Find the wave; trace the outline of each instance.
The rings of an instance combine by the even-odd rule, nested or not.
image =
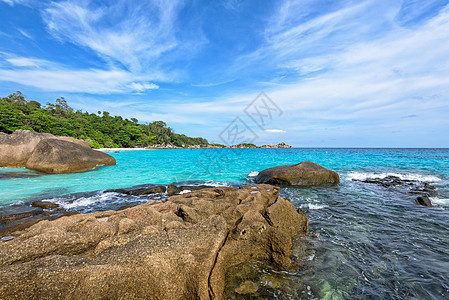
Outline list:
[[[155,200],[164,200],[165,196],[161,194],[148,195],[144,196],[136,196],[124,195],[119,193],[98,191],[92,194],[79,197],[71,195],[67,197],[54,198],[42,200],[58,204],[62,208],[68,211],[77,211],[83,213],[113,209],[113,210],[118,209],[123,206],[140,204]]]
[[[394,176],[399,178],[403,180],[409,180],[425,182],[437,182],[443,180],[437,176],[431,175],[416,174],[410,173],[407,174],[391,172],[384,173],[362,172],[350,172],[346,175],[348,180],[355,180],[378,179],[382,179],[389,176]]]
[[[429,198],[432,204],[432,205],[436,206],[449,207],[449,199],[440,198],[436,197],[431,197]]]
[[[328,205],[311,204],[309,202],[308,206],[309,210],[317,210],[322,209],[328,207]]]
[[[255,177],[260,173],[257,171],[252,171],[246,176],[249,177]]]

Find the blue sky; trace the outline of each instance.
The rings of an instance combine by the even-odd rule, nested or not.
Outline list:
[[[92,112],[107,110],[114,115],[138,118],[141,123],[162,119],[178,132],[204,137],[213,142],[220,142],[220,133],[238,116],[257,134],[256,144],[285,142],[300,147],[449,147],[449,1],[427,0],[324,1],[320,0],[278,1],[255,0],[251,1],[228,0],[156,1],[92,1],[0,0],[0,96],[19,90],[29,98],[44,104],[62,96],[76,109]],[[262,90],[284,113],[272,117],[261,129],[243,111]]]

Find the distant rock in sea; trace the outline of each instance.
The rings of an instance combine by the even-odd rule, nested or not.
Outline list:
[[[259,173],[255,179],[255,183],[264,183],[285,186],[318,186],[323,185],[336,184],[340,182],[339,175],[335,172],[327,169],[315,163],[309,161],[305,161],[295,165],[289,165],[279,166],[263,170]]]
[[[261,148],[293,148],[293,147],[283,142],[276,145],[272,144],[265,145],[262,145]]]
[[[93,150],[86,142],[74,138],[62,136],[57,136],[47,133],[38,133],[26,130],[16,130],[13,134],[0,134],[0,167],[19,168],[25,167],[29,169],[35,170],[47,173],[57,173],[82,172],[91,170],[98,165],[115,165],[115,159],[111,156],[105,153]]]
[[[18,232],[9,232],[7,237],[0,237],[0,299],[16,298],[25,299],[41,298],[58,299],[63,295],[76,299],[222,299],[226,281],[236,276],[229,270],[251,260],[267,263],[281,270],[290,267],[292,263],[292,241],[294,237],[308,234],[308,219],[303,213],[297,212],[293,204],[279,196],[279,188],[269,185],[256,185],[237,189],[229,187],[209,188],[173,196],[164,201],[154,201],[117,211],[107,211],[67,216],[51,221],[42,221]],[[244,294],[256,293],[258,283],[243,282],[237,293]]]

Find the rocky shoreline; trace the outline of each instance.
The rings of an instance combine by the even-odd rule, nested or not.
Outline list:
[[[302,211],[297,211],[289,201],[279,196],[279,187],[262,184],[238,189],[227,187],[204,188],[180,194],[184,187],[158,185],[114,190],[115,192],[141,195],[161,192],[178,194],[170,197],[165,201],[154,201],[116,211],[108,211],[66,216],[50,216],[58,219],[41,221],[30,226],[16,227],[16,232],[0,233],[0,298],[35,298],[44,297],[54,299],[63,297],[96,299],[111,298],[192,299],[221,299],[229,276],[228,270],[250,260],[262,261],[281,270],[288,268],[293,264],[291,251],[293,238],[308,235],[308,220]],[[246,293],[246,286],[250,285],[249,291],[256,292],[259,286],[255,283],[242,282],[236,293]],[[57,212],[57,207],[38,209]]]
[[[206,146],[197,145],[180,147],[180,146],[171,145],[159,144],[154,145],[143,148],[102,148],[97,150],[108,152],[114,152],[130,150],[163,149],[238,149],[261,148],[269,148],[273,149],[280,148],[292,148],[294,147],[282,142],[278,144],[271,144],[259,146],[252,144],[240,144],[232,145],[228,146],[220,144],[210,144]]]

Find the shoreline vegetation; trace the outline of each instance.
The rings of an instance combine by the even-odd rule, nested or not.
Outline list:
[[[112,116],[107,111],[92,113],[85,112],[71,108],[63,97],[56,99],[55,103],[48,103],[44,106],[34,100],[27,100],[22,92],[18,91],[0,99],[0,133],[10,134],[17,130],[28,130],[40,133],[50,133],[54,135],[71,137],[85,141],[91,147],[100,151],[111,152],[138,149],[190,149],[213,148],[294,148],[282,142],[276,145],[272,144],[257,146],[251,143],[244,143],[230,146],[214,143],[209,143],[207,139],[200,137],[191,137],[177,133],[163,121],[155,121],[150,123],[142,124],[135,118],[126,119],[119,116]]]

